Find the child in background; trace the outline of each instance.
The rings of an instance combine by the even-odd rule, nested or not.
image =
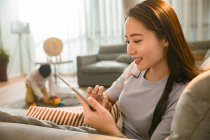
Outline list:
[[[54,89],[53,80],[53,76],[51,72],[51,69],[49,64],[42,64],[37,70],[37,68],[30,72],[26,79],[26,95],[25,100],[28,105],[36,105],[37,100],[38,101],[41,101],[45,103],[45,104],[49,104],[49,97],[51,97],[55,96]],[[47,80],[48,82],[49,88],[49,92],[47,91],[46,86],[45,87]]]

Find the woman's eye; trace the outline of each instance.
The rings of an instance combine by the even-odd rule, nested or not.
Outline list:
[[[129,41],[125,40],[127,41],[124,41],[125,44],[129,44]]]
[[[132,41],[135,43],[139,43],[143,40],[134,40],[136,41]]]

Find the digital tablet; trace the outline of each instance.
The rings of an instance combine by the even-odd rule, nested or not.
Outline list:
[[[56,72],[56,76],[61,80],[73,91],[80,97],[81,97],[82,100],[91,107],[92,110],[94,110],[92,106],[91,106],[87,100],[86,96],[85,98],[84,95],[70,85],[60,74]]]

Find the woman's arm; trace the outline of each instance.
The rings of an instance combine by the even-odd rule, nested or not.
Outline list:
[[[77,97],[79,101],[83,107],[84,111],[84,120],[85,124],[86,124],[102,132],[113,135],[121,137],[125,137],[124,136],[120,131],[115,123],[115,122],[112,116],[107,109],[106,109],[100,104],[92,97],[88,97],[88,101],[93,108],[94,106],[95,111],[92,111],[88,105],[78,96]]]
[[[115,82],[114,81],[111,87],[110,87],[105,91],[103,86],[96,85],[94,88],[90,87],[87,88],[88,97],[91,96],[94,98],[101,104],[106,108],[108,109],[112,106],[111,105],[115,104],[115,103],[118,99],[122,90],[123,90],[125,82],[131,76],[137,74],[135,73],[139,73],[139,71],[137,71],[135,66],[133,62],[132,64],[129,65],[121,75]]]

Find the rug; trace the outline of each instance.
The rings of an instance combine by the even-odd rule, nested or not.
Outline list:
[[[75,95],[76,94],[72,92],[74,91],[72,91],[67,87],[61,86],[57,86],[55,91],[57,96],[60,98],[61,98],[62,102],[64,105],[64,107],[69,107],[76,106],[80,105],[80,104],[77,99]],[[25,103],[24,98],[21,98],[9,103],[1,105],[1,107],[13,108],[20,109],[27,109],[30,107]],[[39,106],[48,107],[55,107],[57,106],[48,105],[41,102],[37,102],[38,107]],[[85,94],[83,90],[79,88],[76,89],[80,92],[80,93]]]

